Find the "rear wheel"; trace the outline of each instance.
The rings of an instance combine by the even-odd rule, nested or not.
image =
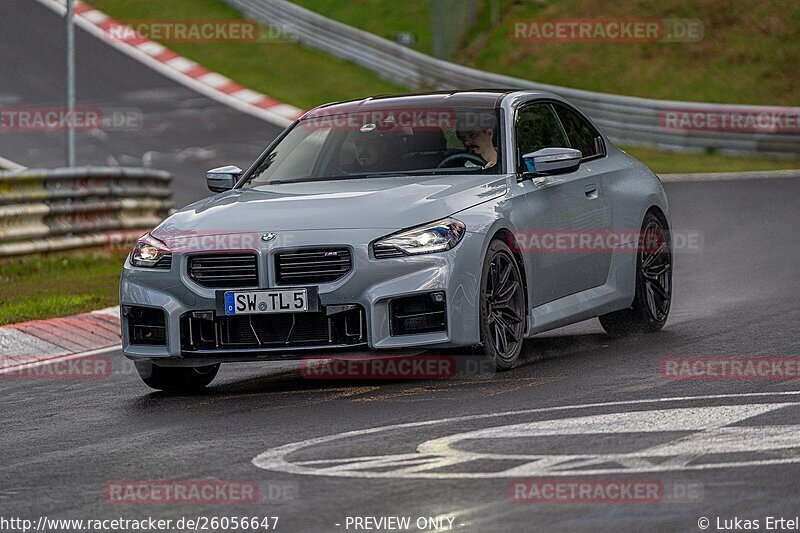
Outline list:
[[[218,371],[220,364],[198,367],[162,367],[147,361],[136,361],[135,366],[140,377],[145,384],[154,389],[165,391],[189,391],[202,389],[212,382]]]
[[[648,212],[644,220],[637,251],[636,290],[632,306],[630,308],[614,312],[599,317],[601,324],[610,335],[621,336],[633,333],[654,332],[662,329],[667,320],[670,309],[672,296],[672,245],[668,225],[664,219],[652,212]]]
[[[513,368],[521,352],[525,327],[525,298],[521,272],[511,251],[505,243],[499,240],[493,240],[488,249],[482,272],[480,305],[481,329],[481,339],[487,356],[493,360],[498,371]]]

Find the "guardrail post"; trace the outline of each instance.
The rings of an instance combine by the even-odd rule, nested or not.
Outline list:
[[[73,14],[74,14],[74,0],[67,0],[67,9],[65,17],[66,21],[66,99],[68,122],[67,126],[66,153],[67,167],[73,167],[76,165],[74,119],[75,99],[75,56]]]

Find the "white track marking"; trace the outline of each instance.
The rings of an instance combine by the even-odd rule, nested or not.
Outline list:
[[[421,448],[424,452],[290,462],[287,456],[302,449],[343,439],[376,434],[405,428],[422,428],[450,423],[532,414],[551,413],[582,409],[707,400],[778,397],[798,397],[800,391],[708,395],[570,405],[458,417],[377,427],[314,438],[270,449],[254,458],[252,463],[259,468],[305,475],[375,478],[455,479],[513,477],[523,475],[565,476],[702,470],[723,468],[800,463],[800,455],[770,459],[760,459],[697,464],[688,464],[687,451],[693,454],[711,444],[720,447],[713,452],[767,451],[800,446],[798,427],[789,425],[760,427],[746,426],[720,427],[788,406],[800,407],[800,403],[777,403],[650,410],[645,415],[633,413],[617,413],[535,422],[529,424],[505,426],[521,432],[524,425],[554,432],[557,427],[567,428],[558,434],[579,434],[580,423],[589,422],[592,426],[585,434],[603,428],[605,423],[625,421],[620,430],[641,432],[643,426],[656,425],[655,431],[696,431],[692,435],[677,438],[668,443],[658,443],[649,448],[630,454],[554,455],[515,455],[492,454],[498,458],[535,459],[523,465],[497,472],[435,472],[425,471],[464,462],[464,457],[438,454],[453,449],[448,445],[437,451],[434,439]],[[646,460],[654,451],[657,456],[676,454],[676,459],[655,463]],[[479,431],[498,437],[506,437],[501,428],[490,428]],[[396,470],[376,472],[363,471],[389,465],[397,466]],[[594,465],[600,467],[590,470],[574,470],[576,460],[583,467]],[[620,463],[625,468],[611,468],[605,464],[609,459]],[[480,432],[468,432],[450,437],[460,440]],[[472,453],[457,451],[465,457]],[[482,459],[489,454],[478,454]],[[564,466],[569,461],[571,470]]]
[[[456,436],[449,436],[424,442],[417,447],[417,451],[424,454],[467,453],[454,450],[453,445],[463,440],[571,435],[666,432],[675,431],[704,431],[729,425],[791,404],[754,404],[745,406],[737,405],[696,408],[685,408],[615,413],[541,421],[494,427],[462,433]],[[506,454],[492,454],[496,458],[509,456]],[[488,454],[479,453],[482,457]],[[515,457],[527,457],[523,455]]]
[[[27,168],[19,164],[6,158],[0,157],[0,169],[15,170],[22,170]]]
[[[180,56],[174,58],[167,61],[166,60],[166,64],[180,72],[184,73],[198,66],[197,63]]]
[[[296,116],[297,112],[297,108],[293,106],[286,104],[279,104],[270,108],[270,111],[275,114],[288,118]]]
[[[249,89],[243,89],[231,94],[238,98],[251,103],[255,103],[259,101],[263,98],[261,94],[256,92]]]
[[[91,10],[80,14],[84,17],[91,22],[95,24],[99,24],[103,22],[108,19],[108,16],[101,12],[97,10]]]
[[[156,56],[161,54],[167,50],[164,46],[154,41],[149,41],[139,45],[137,48],[142,51],[152,56]]]
[[[232,81],[228,78],[215,72],[210,72],[197,78],[197,79],[205,84],[215,88],[219,88],[225,86]]]
[[[120,319],[120,306],[112,306],[106,308],[93,311],[91,313],[111,316]]]

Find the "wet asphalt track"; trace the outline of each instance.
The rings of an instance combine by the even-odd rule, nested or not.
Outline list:
[[[800,348],[797,332],[798,254],[796,198],[800,195],[800,182],[789,180],[668,185],[675,227],[703,232],[703,250],[676,255],[674,311],[665,330],[657,334],[621,340],[607,338],[594,320],[536,337],[526,343],[526,362],[518,368],[490,379],[418,382],[314,381],[303,378],[292,364],[224,365],[215,383],[205,393],[186,397],[148,391],[119,352],[111,354],[115,368],[110,378],[97,381],[2,380],[3,416],[0,504],[4,515],[67,517],[154,516],[271,514],[280,516],[283,531],[337,531],[348,515],[454,516],[463,531],[520,531],[535,523],[543,530],[695,530],[699,516],[750,517],[793,516],[799,511],[799,439],[790,433],[800,422],[800,395],[778,393],[800,391],[795,382],[668,381],[659,374],[659,359],[676,355],[798,355]],[[730,426],[755,427],[766,436],[755,447],[766,447],[768,426],[789,431],[789,446],[775,453],[757,449],[725,455],[703,445],[673,460],[693,463],[760,461],[779,458],[789,463],[647,473],[634,469],[601,478],[657,480],[667,486],[690,487],[694,498],[673,503],[577,504],[513,503],[508,498],[509,480],[542,476],[491,477],[498,467],[480,461],[437,470],[427,480],[401,473],[398,467],[371,468],[368,477],[298,474],[256,468],[250,460],[268,449],[311,438],[388,425],[546,407],[730,394],[720,398],[627,404],[481,418],[358,436],[296,451],[290,462],[413,452],[424,441],[469,430],[539,420],[659,409],[679,427],[683,417],[704,416],[675,409],[738,406],[733,413],[757,413]],[[274,487],[288,488],[291,497],[238,507],[111,505],[104,501],[102,486],[110,480],[209,478],[259,482],[263,498]],[[461,448],[507,454],[595,453],[636,449],[689,434],[683,430],[654,437],[632,426],[625,433],[544,438],[506,437],[462,443]],[[762,413],[755,404],[775,404]]]
[[[347,516],[453,517],[454,531],[588,531],[655,530],[698,531],[698,518],[708,516],[715,531],[716,517],[758,519],[763,530],[766,516],[794,517],[800,513],[800,437],[800,389],[796,382],[720,381],[669,381],[659,375],[661,357],[687,355],[799,355],[800,244],[797,234],[800,182],[793,180],[667,184],[675,232],[701,232],[702,249],[675,254],[675,298],[668,326],[658,334],[620,340],[607,338],[595,319],[536,337],[525,344],[526,360],[518,369],[488,379],[435,381],[313,381],[302,377],[294,364],[225,365],[213,385],[202,394],[186,396],[149,392],[119,352],[110,354],[115,368],[108,379],[62,381],[0,378],[2,429],[0,433],[0,516],[71,518],[233,516],[279,516],[278,531],[344,531]],[[92,52],[79,62],[80,93],[114,103],[136,95],[171,95],[135,101],[164,122],[156,137],[138,131],[105,141],[82,138],[81,162],[102,162],[106,153],[140,155],[149,149],[169,153],[187,146],[216,146],[220,160],[165,158],[163,166],[175,172],[185,198],[202,192],[202,169],[254,153],[275,129],[191,93],[78,32],[79,47]],[[510,480],[551,477],[557,469],[541,469],[519,455],[549,455],[561,453],[596,455],[595,464],[572,464],[571,478],[581,478],[580,469],[605,468],[615,472],[593,478],[653,480],[667,487],[688,487],[690,496],[657,503],[514,503],[507,496]],[[1,76],[0,94],[18,96],[31,104],[57,98],[57,36],[37,27],[55,17],[33,2],[4,4],[0,24],[0,62],[35,71],[37,76]],[[247,506],[107,504],[102,489],[109,480],[216,479],[258,482],[261,502]],[[347,463],[343,459],[413,453],[424,441],[492,427],[587,416],[573,435],[509,435],[509,428],[454,443],[456,449],[515,456],[505,460],[484,458],[427,471],[404,464]],[[61,155],[58,139],[3,134],[1,153],[27,164],[55,165]],[[358,434],[298,449],[280,465],[281,454],[265,457],[261,469],[251,462],[254,457],[278,446],[350,431],[451,418],[443,423]],[[601,463],[604,454],[631,451],[681,439],[688,441],[683,450],[645,462]],[[588,433],[589,423],[604,423],[600,415],[616,416],[612,434]],[[704,440],[700,434],[722,425],[730,433]],[[227,158],[223,152],[243,142],[247,145]],[[497,473],[512,467],[521,468],[515,476]],[[677,428],[673,431],[648,432],[659,425]],[[654,403],[637,401],[691,397]],[[339,464],[339,471],[320,471]]]

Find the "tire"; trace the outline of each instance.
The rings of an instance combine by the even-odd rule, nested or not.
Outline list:
[[[486,356],[493,361],[498,372],[511,369],[517,361],[522,349],[526,316],[524,288],[523,279],[517,263],[509,247],[501,240],[493,240],[489,246],[482,269],[480,297],[480,320],[481,340]]]
[[[664,219],[650,210],[645,216],[640,235],[636,263],[636,286],[634,300],[630,308],[610,313],[599,317],[602,326],[608,334],[618,337],[639,333],[655,332],[662,329],[668,318],[672,297],[672,243],[668,225]]]
[[[154,389],[164,391],[195,391],[203,388],[212,382],[217,374],[220,364],[198,367],[162,367],[147,361],[136,361],[135,366],[140,377],[145,384]]]

